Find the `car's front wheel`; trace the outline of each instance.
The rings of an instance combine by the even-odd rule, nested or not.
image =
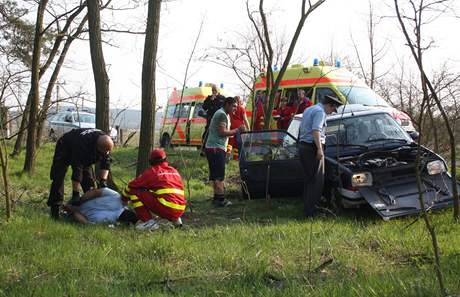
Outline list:
[[[336,187],[333,187],[330,192],[329,201],[330,207],[333,212],[337,215],[343,213],[344,208],[341,194],[339,192]]]

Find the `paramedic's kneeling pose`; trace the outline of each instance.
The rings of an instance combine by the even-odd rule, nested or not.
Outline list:
[[[90,223],[94,224],[113,223],[118,222],[135,224],[138,220],[136,214],[132,211],[125,208],[122,201],[120,194],[108,188],[102,188],[88,191],[80,199],[81,203],[80,206],[73,206],[69,204],[63,207],[72,214],[75,220],[81,223],[86,224]]]
[[[186,199],[184,193],[184,189],[181,177],[176,169],[168,165],[165,151],[161,149],[155,149],[151,151],[149,160],[151,167],[145,170],[140,176],[129,182],[123,193],[124,199],[129,201],[139,217],[144,223],[136,225],[136,228],[140,230],[154,230],[159,228],[158,222],[154,220],[150,212],[155,214],[174,223],[177,227],[182,225],[181,217],[186,209]]]

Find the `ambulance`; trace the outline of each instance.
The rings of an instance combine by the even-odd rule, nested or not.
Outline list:
[[[168,99],[161,130],[160,131],[160,146],[165,147],[170,145],[193,146],[200,147],[202,143],[202,137],[206,124],[206,114],[202,107],[204,101],[208,96],[212,94],[212,83],[204,83],[200,82],[198,87],[185,88],[182,94],[182,90],[174,89]],[[220,84],[219,93],[225,97],[232,95],[225,90],[223,84]],[[173,131],[177,121],[177,125],[174,134]],[[182,95],[182,104],[180,104],[181,100]]]
[[[360,104],[366,106],[373,106],[387,112],[408,132],[416,131],[408,115],[392,107],[381,97],[370,88],[366,84],[340,65],[338,60],[335,66],[327,65],[315,58],[311,66],[305,66],[301,64],[291,65],[286,71],[280,83],[279,90],[280,92],[275,99],[274,111],[279,108],[280,98],[285,98],[289,101],[293,102],[297,101],[299,88],[304,90],[307,97],[315,104],[321,101],[324,96],[328,95],[338,97],[345,104]],[[257,79],[254,86],[255,94],[253,98],[264,97],[264,93],[266,89],[266,73],[261,73]],[[253,100],[249,100],[247,107],[248,112],[253,118]],[[276,128],[276,122],[272,120],[269,128]],[[275,80],[280,71],[274,71]],[[267,99],[263,103],[268,104]]]

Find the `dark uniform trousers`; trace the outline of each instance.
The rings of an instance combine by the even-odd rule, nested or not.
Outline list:
[[[303,193],[304,207],[304,212],[307,217],[311,217],[315,214],[315,210],[320,200],[323,191],[324,181],[324,158],[320,160],[316,159],[317,151],[317,146],[313,143],[300,142],[299,147],[299,151],[300,159],[304,172],[304,189]]]
[[[55,151],[51,168],[50,173],[50,178],[52,181],[51,185],[50,192],[47,204],[48,206],[57,205],[61,205],[63,201],[64,195],[64,181],[67,170],[70,165],[71,161],[71,152],[67,147],[62,137],[56,143]],[[82,178],[80,182],[76,176],[76,169],[72,167],[73,171],[72,180],[79,181],[84,192],[86,192],[91,189],[94,185],[94,180],[92,166],[82,167]]]

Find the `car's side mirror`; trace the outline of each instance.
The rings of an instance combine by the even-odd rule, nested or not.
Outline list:
[[[411,131],[410,130],[409,135],[412,139],[412,140],[417,141],[419,138],[419,133],[416,131]]]
[[[198,112],[198,116],[206,118],[207,116],[206,112],[203,110],[199,110]]]

